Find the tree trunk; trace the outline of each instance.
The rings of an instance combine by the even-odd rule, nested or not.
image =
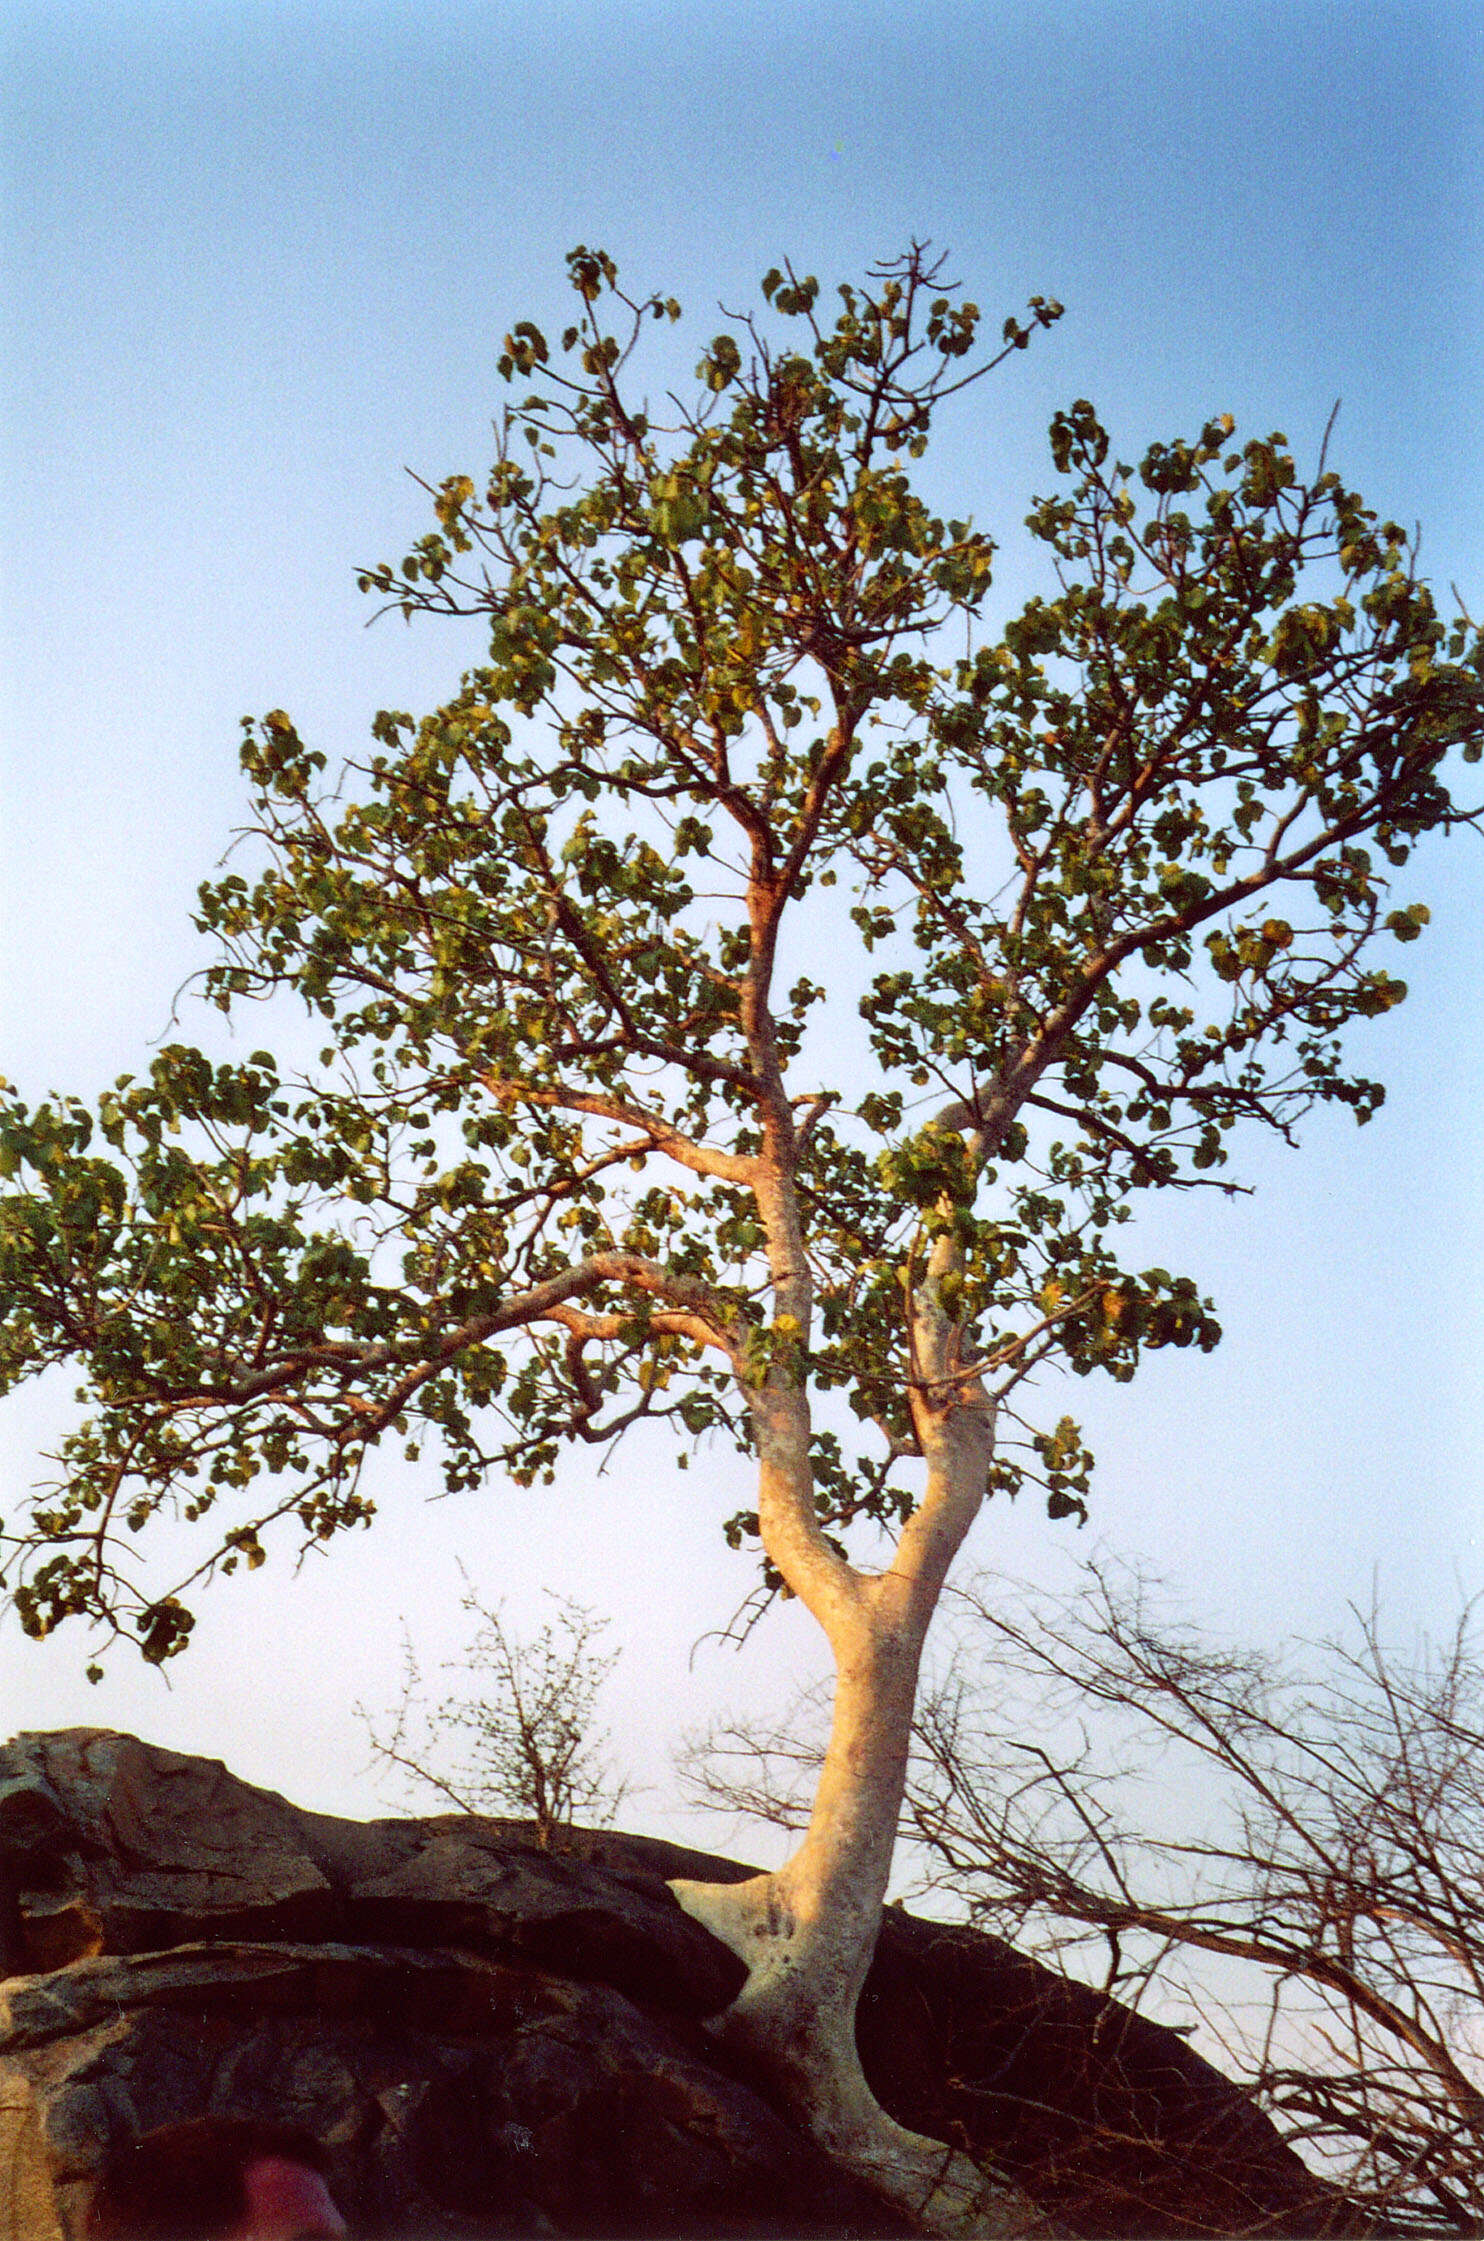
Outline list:
[[[1020,2235],[1044,2229],[1038,2211],[1019,2190],[945,2145],[901,2127],[880,2108],[863,2076],[855,2041],[855,2009],[875,1948],[898,1826],[922,1648],[944,1575],[983,1499],[986,1422],[958,1401],[935,1420],[928,1492],[904,1530],[893,1567],[879,1575],[861,1574],[834,1555],[785,1572],[829,1634],[837,1669],[831,1732],[809,1826],[801,1847],[781,1870],[730,1887],[683,1880],[671,1884],[681,1905],[747,1963],[749,1977],[732,2005],[710,2028],[736,2051],[823,2146],[934,2235]],[[765,1540],[770,1479],[798,1439],[795,1409],[774,1412],[770,1428],[785,1438],[762,1441]],[[811,1513],[789,1498],[788,1530],[769,1543],[776,1562],[819,1534]]]

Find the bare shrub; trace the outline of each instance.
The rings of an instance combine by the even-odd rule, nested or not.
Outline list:
[[[605,1756],[609,1736],[595,1729],[597,1700],[619,1653],[600,1654],[598,1645],[609,1623],[578,1603],[548,1593],[554,1613],[533,1639],[523,1640],[507,1629],[499,1609],[483,1605],[467,1583],[460,1607],[478,1623],[463,1653],[439,1669],[465,1677],[465,1686],[430,1703],[414,1648],[405,1634],[401,1700],[382,1720],[357,1705],[376,1758],[411,1784],[434,1790],[460,1811],[530,1819],[544,1848],[555,1833],[576,1823],[609,1825],[629,1789]]]
[[[1350,1635],[1283,1656],[1227,1649],[1152,1616],[1147,1588],[1093,1566],[1080,1593],[1057,1601],[982,1579],[955,1599],[955,1652],[919,1706],[901,1830],[916,1859],[918,1889],[950,1898],[985,1926],[1132,2001],[1193,2017],[1196,2032],[1315,2166],[1342,2184],[1356,2208],[1396,2232],[1484,2232],[1484,1700],[1476,1606],[1467,1608],[1448,1641],[1403,1652],[1387,1643],[1376,1611],[1356,1612]],[[690,1797],[713,1808],[798,1826],[817,1759],[817,1707],[803,1700],[772,1730],[737,1721],[691,1744],[681,1772]]]

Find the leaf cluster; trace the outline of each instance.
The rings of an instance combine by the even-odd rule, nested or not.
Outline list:
[[[1417,938],[1428,912],[1389,888],[1423,838],[1465,820],[1444,775],[1484,743],[1484,652],[1473,626],[1440,618],[1405,538],[1326,468],[1306,481],[1281,435],[1241,444],[1225,418],[1123,465],[1085,401],[1052,423],[1053,490],[1029,515],[1048,585],[1009,620],[989,620],[993,540],[928,505],[911,479],[944,405],[1060,316],[1043,298],[986,350],[979,315],[918,247],[822,304],[817,282],[783,267],[700,353],[691,395],[655,409],[636,376],[674,301],[628,296],[602,252],[573,252],[574,317],[554,348],[534,321],[512,327],[499,367],[511,390],[489,476],[453,475],[431,491],[435,528],[361,583],[403,614],[472,620],[484,651],[440,709],[378,716],[370,756],[338,791],[285,711],[245,725],[241,755],[255,805],[244,863],[202,887],[198,925],[218,946],[203,992],[224,1011],[292,995],[324,1035],[319,1065],[289,1081],[264,1051],[228,1067],[176,1047],[86,1111],[67,1099],[0,1114],[0,1370],[9,1384],[63,1361],[81,1370],[87,1413],[59,1450],[56,1483],[7,1534],[22,1623],[39,1635],[76,1614],[129,1629],[154,1659],[188,1640],[187,1580],[161,1593],[131,1556],[162,1512],[214,1528],[194,1578],[262,1559],[281,1521],[317,1545],[373,1515],[362,1466],[384,1439],[437,1455],[446,1487],[551,1476],[568,1441],[605,1445],[644,1420],[750,1447],[753,1397],[775,1380],[818,1394],[814,1502],[822,1531],[908,1514],[922,1414],[987,1394],[1008,1426],[993,1485],[1042,1484],[1054,1514],[1082,1514],[1091,1464],[1074,1423],[1019,1415],[1038,1369],[1131,1378],[1147,1349],[1214,1345],[1220,1328],[1191,1278],[1128,1265],[1120,1234],[1147,1188],[1238,1187],[1225,1169],[1239,1124],[1288,1135],[1316,1101],[1372,1115],[1383,1092],[1346,1065],[1348,1031],[1404,996],[1376,945]],[[925,1372],[913,1333],[926,1306],[951,1329],[947,1371]]]

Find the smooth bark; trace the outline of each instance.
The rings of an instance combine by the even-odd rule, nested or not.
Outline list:
[[[982,1506],[993,1449],[993,1411],[980,1382],[957,1359],[960,1329],[941,1306],[940,1285],[959,1265],[948,1208],[944,1228],[931,1250],[913,1306],[914,1421],[928,1476],[923,1498],[903,1527],[892,1564],[881,1573],[865,1573],[842,1558],[821,1532],[814,1508],[808,1396],[785,1370],[774,1369],[752,1403],[759,1455],[759,1515],[764,1547],[790,1588],[814,1614],[829,1640],[836,1671],[830,1736],[804,1842],[782,1870],[727,1887],[680,1879],[671,1886],[681,1904],[748,1964],[748,1981],[712,2030],[761,2074],[822,2145],[912,2215],[926,2233],[1008,2235],[1037,2231],[1042,2221],[1028,2197],[945,2144],[908,2130],[882,2111],[863,2074],[855,2041],[855,2008],[875,1950],[899,1820],[923,1647],[947,1571]],[[808,1306],[795,1282],[795,1309]],[[780,1211],[793,1194],[778,1190]]]

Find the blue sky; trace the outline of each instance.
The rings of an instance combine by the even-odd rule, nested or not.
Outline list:
[[[367,630],[353,575],[424,527],[408,465],[433,478],[487,464],[499,340],[516,316],[560,319],[562,255],[578,239],[608,247],[635,288],[674,291],[707,335],[713,306],[755,303],[759,274],[785,254],[829,283],[924,235],[997,315],[1040,290],[1068,306],[1062,325],[965,402],[930,461],[934,485],[1002,537],[1006,599],[1016,590],[1016,527],[1045,474],[1044,425],[1058,403],[1093,396],[1126,455],[1227,408],[1248,431],[1282,427],[1309,461],[1338,398],[1334,462],[1387,513],[1423,523],[1425,569],[1484,609],[1480,422],[1484,31],[1476,8],[1430,0],[1244,0],[1241,6],[1126,0],[772,6],[771,0],[197,5],[10,3],[3,38],[3,743],[0,758],[0,1069],[26,1092],[95,1089],[145,1060],[201,955],[188,911],[243,810],[234,747],[239,716],[282,704],[334,759],[359,747],[377,705],[429,706],[479,648],[436,628]],[[1484,856],[1464,835],[1416,873],[1436,923],[1405,963],[1415,997],[1365,1045],[1392,1098],[1370,1130],[1321,1119],[1302,1153],[1253,1156],[1256,1201],[1171,1205],[1150,1217],[1150,1255],[1187,1267],[1217,1296],[1229,1338],[1211,1361],[1157,1360],[1133,1390],[1079,1391],[1103,1465],[1092,1535],[1163,1570],[1184,1606],[1247,1633],[1323,1632],[1376,1577],[1399,1630],[1449,1618],[1461,1588],[1484,1587],[1484,1328],[1479,1305],[1484,1157]],[[740,1663],[693,1645],[749,1584],[716,1528],[738,1499],[730,1464],[680,1480],[657,1447],[555,1493],[425,1505],[402,1483],[376,1531],[286,1588],[277,1569],[222,1591],[173,1687],[123,1668],[89,1692],[75,1647],[0,1642],[4,1726],[106,1721],[228,1758],[243,1772],[329,1809],[373,1810],[351,1703],[389,1695],[403,1613],[431,1664],[447,1641],[461,1554],[483,1594],[533,1623],[544,1583],[610,1610],[625,1651],[612,1706],[640,1772],[659,1782],[665,1731],[733,1694],[765,1701],[817,1654],[795,1618],[771,1620]],[[1076,1549],[1032,1509],[988,1512],[969,1559],[1054,1579]],[[47,1404],[24,1397],[0,1421],[7,1505],[29,1475]],[[658,1788],[630,1812],[667,1826]]]

